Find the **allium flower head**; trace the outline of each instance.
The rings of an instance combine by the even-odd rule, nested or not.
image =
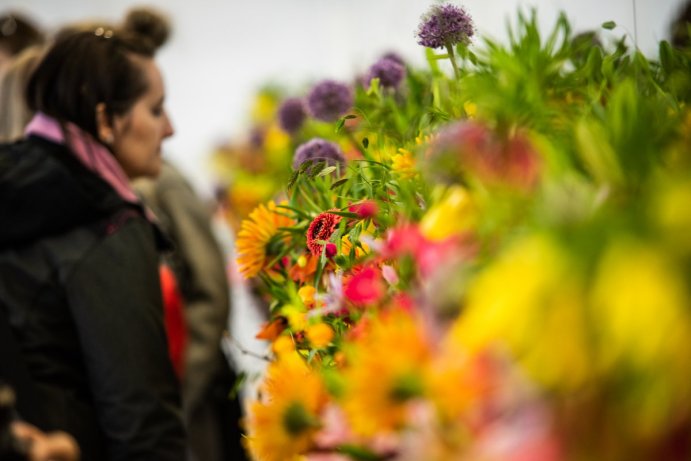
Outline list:
[[[331,80],[325,80],[314,86],[307,97],[307,106],[309,111],[314,118],[327,122],[334,121],[350,109],[353,104],[353,94],[351,89],[348,85]]]
[[[475,32],[471,17],[463,8],[450,4],[434,5],[423,17],[417,32],[418,40],[418,44],[431,48],[443,48],[448,45],[451,46],[460,43],[468,43]]]
[[[278,118],[281,128],[288,133],[294,133],[300,129],[306,117],[306,111],[302,100],[298,98],[288,98],[283,102],[278,111]]]
[[[330,165],[345,165],[345,157],[338,145],[320,138],[314,138],[309,141],[300,145],[296,150],[293,159],[293,169],[297,170],[305,161],[312,160],[316,162],[321,160]]]
[[[393,51],[389,51],[382,56],[382,59],[389,59],[394,61],[398,63],[403,66],[405,66],[405,62],[403,58],[397,53]]]
[[[393,59],[385,57],[373,64],[370,68],[366,78],[366,82],[368,85],[373,78],[379,78],[380,84],[382,87],[389,88],[397,88],[402,81],[405,75],[405,69],[404,65]]]

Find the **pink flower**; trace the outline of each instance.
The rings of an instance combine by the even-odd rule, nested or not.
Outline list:
[[[372,218],[378,214],[379,208],[376,202],[372,200],[366,200],[356,204],[354,204],[349,207],[349,211],[358,215],[362,219]]]
[[[386,289],[381,273],[373,267],[367,266],[352,276],[346,283],[344,289],[344,294],[346,298],[356,305],[364,305],[376,303],[384,297]]]
[[[431,274],[438,268],[448,262],[453,258],[468,253],[468,249],[462,247],[459,240],[454,236],[441,241],[431,241],[424,237],[416,224],[407,224],[390,230],[385,244],[381,254],[384,259],[395,259],[411,255],[421,276],[427,276]]]

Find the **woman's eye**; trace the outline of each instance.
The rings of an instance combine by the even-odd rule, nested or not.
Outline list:
[[[161,107],[154,107],[151,111],[154,116],[158,117],[162,115],[163,113],[163,108]]]

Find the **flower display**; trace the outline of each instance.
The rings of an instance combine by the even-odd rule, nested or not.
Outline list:
[[[307,97],[307,106],[312,116],[319,120],[330,122],[335,120],[351,108],[353,103],[353,96],[351,88],[345,84],[331,80],[326,80],[317,84],[312,88]]]
[[[546,460],[687,459],[691,454],[691,385],[686,375],[691,358],[691,214],[691,163],[688,158],[691,55],[661,42],[659,59],[649,59],[622,43],[583,50],[573,38],[571,26],[562,14],[545,41],[535,13],[519,14],[506,45],[487,38],[469,43],[475,30],[466,11],[449,3],[432,7],[417,32],[422,46],[447,49],[442,55],[425,49],[429,68],[405,67],[394,92],[382,73],[377,84],[340,87],[349,100],[319,119],[313,106],[300,128],[284,139],[271,134],[279,113],[266,123],[260,151],[285,161],[280,204],[268,197],[244,217],[237,241],[239,264],[245,276],[258,278],[270,305],[270,317],[258,336],[270,342],[272,355],[258,394],[250,406],[246,426],[251,453],[256,461],[280,459],[395,460]],[[309,102],[313,95],[282,95],[273,102],[286,105],[294,98]],[[438,67],[439,60],[451,60],[453,74]]]

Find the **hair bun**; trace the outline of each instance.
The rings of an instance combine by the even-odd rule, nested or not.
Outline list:
[[[150,41],[157,49],[165,44],[169,37],[171,32],[171,27],[168,18],[161,12],[148,8],[134,8],[127,13],[122,26],[124,30],[144,37]]]

